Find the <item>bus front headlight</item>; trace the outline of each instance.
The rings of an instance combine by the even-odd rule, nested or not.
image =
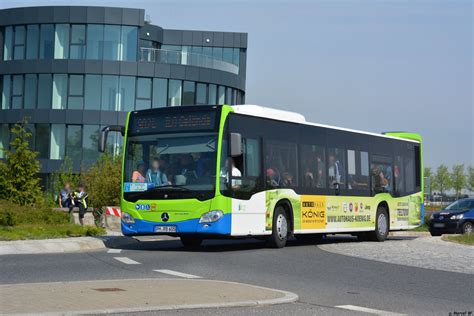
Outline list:
[[[129,213],[122,212],[122,221],[127,224],[131,224],[135,223],[135,221],[132,215],[128,214]]]
[[[219,219],[223,217],[224,213],[220,210],[214,210],[204,213],[200,218],[199,223],[210,223],[218,221]]]

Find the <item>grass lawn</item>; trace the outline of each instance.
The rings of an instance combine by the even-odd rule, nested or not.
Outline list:
[[[0,240],[11,240],[34,239],[62,238],[67,237],[94,236],[105,235],[105,229],[90,226],[82,227],[80,225],[70,224],[21,224],[16,226],[0,226]]]
[[[453,242],[467,245],[474,246],[474,234],[465,234],[461,235],[443,235],[442,239],[445,240]]]

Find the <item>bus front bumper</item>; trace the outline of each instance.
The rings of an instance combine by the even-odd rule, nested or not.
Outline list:
[[[127,223],[121,222],[122,232],[125,236],[144,235],[174,235],[178,236],[182,234],[192,234],[215,235],[231,235],[231,214],[223,214],[225,215],[216,222],[208,223],[199,223],[199,218],[176,222],[159,222],[161,223],[147,221],[138,219],[135,219],[135,223]],[[170,227],[170,229],[161,229],[158,227]]]

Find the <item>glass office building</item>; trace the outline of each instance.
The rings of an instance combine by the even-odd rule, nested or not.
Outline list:
[[[28,117],[29,123],[28,127],[33,135],[31,147],[39,152],[42,174],[45,179],[60,166],[66,156],[71,158],[76,172],[88,166],[98,158],[97,146],[98,134],[101,126],[124,123],[127,111],[162,107],[201,104],[244,104],[245,96],[247,33],[179,30],[168,30],[145,21],[143,9],[73,6],[15,8],[0,10],[0,148],[8,148],[10,140],[9,128],[24,117]],[[115,154],[121,153],[122,140],[119,135],[114,135],[108,150]],[[4,158],[0,149],[0,159]]]

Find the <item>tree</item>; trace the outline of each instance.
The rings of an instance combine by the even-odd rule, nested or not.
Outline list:
[[[430,188],[430,195],[432,194],[431,191],[431,189],[433,181],[433,176],[432,169],[429,167],[425,167],[424,172],[424,176],[425,178],[429,178]],[[426,192],[425,193],[426,195]]]
[[[15,124],[10,131],[13,139],[10,144],[12,150],[7,150],[3,149],[5,156],[5,162],[0,161],[0,199],[5,199],[21,205],[32,205],[39,202],[43,202],[43,195],[38,174],[40,170],[40,163],[36,158],[39,153],[30,149],[29,142],[33,134],[28,131],[26,127],[28,121],[25,117],[23,120]]]
[[[467,178],[468,178],[466,182],[466,188],[471,191],[474,191],[474,168],[473,166],[469,166],[468,169],[468,173]]]
[[[466,184],[466,177],[464,173],[464,166],[465,165],[462,164],[458,165],[454,165],[452,168],[451,178],[451,182],[452,186],[456,193],[456,198],[458,199],[460,195],[463,188],[465,188]]]
[[[433,180],[434,180],[432,184],[433,189],[440,191],[441,195],[442,197],[444,193],[448,189],[452,188],[451,179],[448,169],[448,167],[443,164],[438,167],[435,175]]]
[[[101,210],[106,206],[116,206],[120,204],[121,181],[121,165],[120,160],[118,157],[103,153],[96,163],[91,166],[87,171],[83,173],[81,179],[83,183],[87,187],[87,191],[89,196],[89,205],[96,209]]]

